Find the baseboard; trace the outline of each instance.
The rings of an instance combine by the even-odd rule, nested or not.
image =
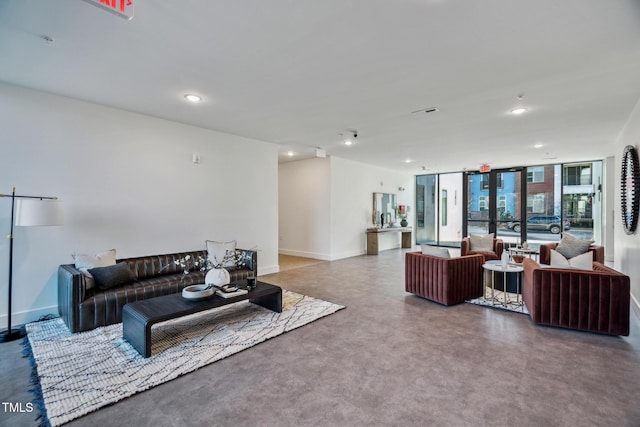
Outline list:
[[[26,311],[14,312],[11,319],[12,323],[12,328],[15,327],[39,320],[42,316],[49,315],[59,316],[58,311],[57,305]],[[6,329],[8,322],[8,316],[4,314],[0,316],[0,329]]]
[[[345,252],[334,255],[332,254],[329,261],[333,261],[357,256],[365,255],[366,253],[366,249],[360,249],[360,250]]]
[[[276,266],[271,266],[263,267],[259,266],[258,269],[258,276],[276,273],[280,272],[279,265],[274,265]]]
[[[331,261],[331,256],[327,254],[323,254],[319,253],[302,251],[285,249],[279,249],[279,254],[293,256],[308,258],[317,259],[327,261]]]
[[[636,298],[631,293],[631,306],[632,310],[639,319],[640,319],[640,304]]]

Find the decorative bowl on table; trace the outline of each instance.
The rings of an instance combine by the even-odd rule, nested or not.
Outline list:
[[[185,287],[182,291],[182,297],[189,300],[196,301],[203,300],[209,298],[213,296],[215,292],[214,288],[208,285],[204,284],[197,285],[192,285]]]
[[[519,264],[521,264],[523,261],[524,257],[523,255],[519,255],[514,254],[512,257],[513,261]]]

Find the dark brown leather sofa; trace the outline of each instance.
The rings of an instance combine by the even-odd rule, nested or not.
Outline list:
[[[483,294],[483,270],[484,256],[479,254],[453,258],[442,258],[423,254],[419,252],[410,252],[405,254],[405,290],[424,298],[446,305],[458,304],[470,299],[477,298]]]
[[[94,288],[87,290],[85,280],[86,276],[71,264],[58,266],[58,312],[72,333],[93,329],[97,327],[122,322],[122,309],[126,303],[179,292],[185,287],[194,284],[204,283],[205,271],[200,271],[191,263],[189,267],[190,273],[184,277],[182,268],[174,262],[190,255],[191,259],[206,258],[207,250],[122,259],[117,262],[126,262],[130,270],[135,273],[137,279],[129,284],[106,290]],[[232,282],[244,279],[252,275],[257,278],[257,251],[237,249],[247,254],[243,268],[228,268]]]
[[[568,328],[613,335],[629,335],[630,293],[630,281],[629,277],[598,262],[593,262],[593,271],[542,266],[533,260],[526,257],[523,261],[523,299],[533,321],[540,324]]]
[[[551,250],[555,250],[560,243],[555,242],[553,243],[545,243],[540,245],[540,264],[545,264],[549,265],[551,257]],[[593,261],[595,261],[603,264],[605,261],[605,251],[604,246],[590,245],[589,250],[593,255]]]

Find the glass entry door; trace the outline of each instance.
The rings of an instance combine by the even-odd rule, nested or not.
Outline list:
[[[503,239],[507,243],[515,243],[520,241],[522,232],[519,226],[523,212],[523,187],[526,187],[526,181],[523,181],[523,174],[522,169],[509,169],[492,171],[485,173],[467,173],[466,186],[466,204],[467,208],[466,223],[466,231],[465,235],[495,233],[496,237]]]

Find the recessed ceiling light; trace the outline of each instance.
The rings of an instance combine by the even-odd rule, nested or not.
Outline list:
[[[293,151],[289,151],[288,150],[287,155],[290,157],[294,156],[294,152]]]
[[[524,113],[528,111],[528,109],[523,107],[519,107],[521,108],[518,108],[511,110],[511,113],[515,115],[519,115]]]
[[[543,147],[545,145],[541,143],[537,143],[534,145],[535,146],[533,147],[538,149]]]
[[[349,146],[353,144],[353,140],[351,139],[346,139],[344,142],[345,145]]]
[[[194,94],[185,94],[184,97],[187,100],[194,103],[202,101],[202,97],[199,96]]]
[[[407,163],[411,163],[413,161],[411,159],[407,159],[403,162]]]

